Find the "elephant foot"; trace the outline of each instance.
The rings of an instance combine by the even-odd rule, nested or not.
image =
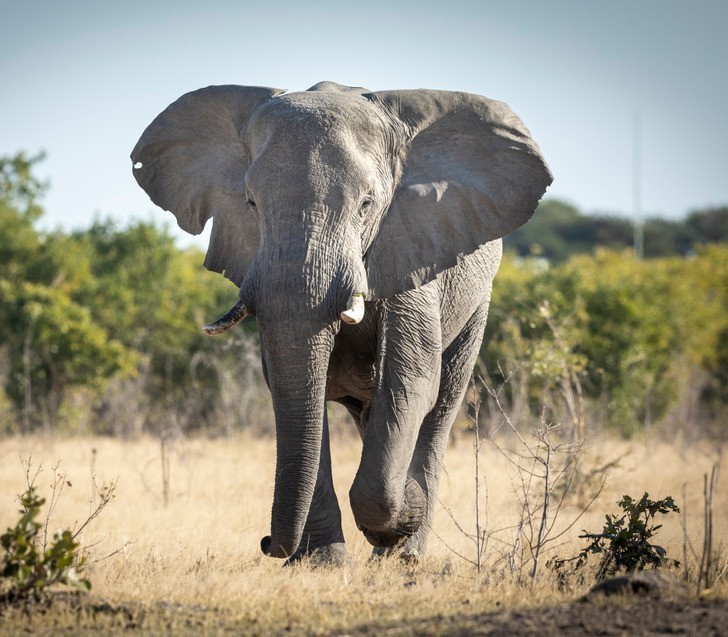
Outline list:
[[[419,550],[413,547],[412,548],[406,540],[396,546],[387,548],[379,547],[373,548],[370,561],[382,559],[394,558],[398,559],[408,565],[415,565],[419,560],[420,554]]]
[[[405,487],[404,504],[393,525],[389,525],[385,528],[373,529],[359,524],[359,528],[371,545],[377,548],[388,549],[395,549],[405,543],[407,539],[417,532],[420,527],[425,514],[426,504],[425,496],[420,486],[411,476],[407,481]]]
[[[289,558],[285,562],[284,566],[292,566],[303,562],[314,568],[325,567],[338,567],[345,566],[351,562],[344,542],[338,542],[315,548],[310,548],[306,549],[300,548]]]

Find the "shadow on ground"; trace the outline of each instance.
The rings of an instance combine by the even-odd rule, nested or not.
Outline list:
[[[479,636],[502,637],[516,635],[520,637],[581,636],[598,635],[604,637],[662,635],[721,636],[728,633],[728,599],[700,599],[693,596],[659,599],[635,595],[604,597],[549,607],[447,616],[438,616],[400,623],[379,623],[356,626],[343,630],[326,632],[314,627],[283,625],[276,627],[257,625],[217,609],[171,604],[113,604],[90,595],[55,594],[41,602],[0,606],[0,632],[3,636],[22,635],[48,636],[53,635],[219,635],[284,635],[301,634],[360,637],[365,635],[390,636]]]

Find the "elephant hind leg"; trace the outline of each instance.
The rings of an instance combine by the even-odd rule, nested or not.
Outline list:
[[[419,529],[403,544],[402,552],[405,557],[415,557],[424,554],[435,507],[440,476],[451,427],[458,413],[470,379],[481,345],[487,317],[488,305],[487,301],[476,310],[454,341],[443,351],[441,384],[436,404],[423,421],[419,434],[410,466],[409,474],[421,487],[425,497],[425,512]]]
[[[344,406],[354,421],[362,441],[364,438],[369,411],[369,406],[366,406],[361,400],[348,396],[339,398],[335,401]]]

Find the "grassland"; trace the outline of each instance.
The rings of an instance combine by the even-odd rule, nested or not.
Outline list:
[[[358,440],[342,432],[333,432],[334,473],[352,563],[341,569],[281,568],[281,562],[260,555],[259,538],[267,534],[273,486],[275,441],[246,435],[219,439],[181,439],[167,442],[164,453],[169,463],[167,504],[164,500],[161,442],[147,438],[129,441],[107,438],[14,437],[0,441],[0,529],[4,529],[17,520],[17,495],[26,488],[26,476],[20,460],[31,459],[31,473],[43,465],[35,484],[48,497],[55,467],[68,475],[49,524],[51,530],[80,525],[98,500],[91,474],[98,485],[118,480],[113,501],[79,538],[90,556],[86,573],[94,587],[83,603],[70,594],[45,611],[8,610],[1,618],[0,634],[129,634],[130,628],[148,634],[392,633],[435,634],[440,621],[455,633],[483,612],[526,613],[535,608],[560,608],[587,590],[589,580],[560,588],[543,563],[535,583],[509,569],[522,508],[518,498],[522,475],[497,448],[485,442],[480,457],[480,517],[488,539],[482,572],[476,572],[474,543],[465,534],[475,532],[475,478],[472,438],[462,435],[449,448],[428,555],[413,567],[394,560],[369,561],[370,547],[356,529],[346,498],[361,453]],[[606,512],[617,513],[616,503],[624,493],[639,497],[646,490],[654,500],[671,494],[686,513],[687,534],[698,552],[703,538],[703,476],[722,455],[709,445],[685,447],[644,441],[627,443],[606,438],[591,440],[578,456],[587,499],[599,481],[588,477],[590,470],[616,461],[596,502],[551,549],[563,557],[576,554],[584,542],[577,537],[581,530],[601,531]],[[723,479],[715,492],[714,538],[724,566],[728,533],[728,490]],[[667,516],[657,538],[670,556],[683,561],[684,533],[678,515]],[[582,511],[584,498],[567,498],[555,525],[562,529]],[[696,563],[688,550],[688,562],[675,574],[695,577]],[[727,572],[711,595],[728,598]]]

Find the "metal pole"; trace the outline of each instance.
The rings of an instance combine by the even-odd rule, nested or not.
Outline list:
[[[640,260],[644,258],[644,233],[642,213],[641,190],[641,120],[639,114],[635,114],[633,128],[633,196],[634,236],[633,240],[634,246],[634,255],[635,259]]]

